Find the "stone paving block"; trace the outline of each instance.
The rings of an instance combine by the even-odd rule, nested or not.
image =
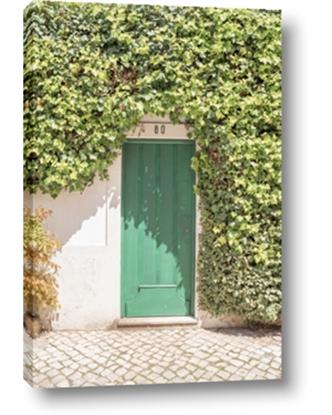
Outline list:
[[[37,385],[42,384],[46,379],[47,381],[47,376],[40,374],[35,376],[34,377],[34,383]]]
[[[40,384],[34,383],[34,387],[41,388],[53,388],[55,386],[51,379],[46,378],[46,379],[39,383]]]
[[[259,363],[257,366],[258,368],[264,371],[266,371],[269,367],[270,366],[264,363]]]
[[[224,370],[218,370],[218,372],[214,375],[223,380],[224,380],[228,379],[230,375],[229,373]]]
[[[238,369],[238,367],[236,366],[234,366],[230,364],[228,364],[225,368],[225,370],[231,374],[235,373]]]
[[[72,374],[68,376],[68,380],[69,379],[73,381],[77,381],[82,379],[83,378],[83,374],[80,372],[73,372]]]
[[[134,384],[144,384],[148,381],[145,380],[147,379],[141,376],[142,375],[138,375],[132,380],[136,383]],[[156,380],[158,378],[157,376]]]
[[[115,371],[115,374],[119,376],[123,376],[127,371],[125,368],[121,367]]]
[[[197,357],[193,357],[189,359],[189,362],[196,366],[201,363],[200,359],[197,358]]]
[[[127,381],[134,379],[137,375],[137,373],[133,371],[130,371],[126,372],[123,376],[123,378]]]
[[[236,367],[240,367],[243,366],[244,363],[242,363],[244,362],[236,358],[233,358],[230,362],[230,364]]]
[[[47,372],[51,369],[50,368],[47,364],[45,366],[41,367],[38,371],[42,374],[43,374]]]
[[[69,367],[67,367],[62,369],[61,368],[61,373],[67,377],[71,375],[74,371]]]
[[[280,363],[275,360],[271,362],[270,365],[272,368],[276,369],[280,369]]]
[[[66,377],[64,375],[60,374],[56,375],[56,376],[52,378],[52,382],[56,385],[57,385],[62,382],[65,381],[66,381]]]
[[[57,387],[61,388],[65,387],[69,387],[70,386],[70,382],[66,379],[65,379],[61,381],[56,384]]]
[[[229,379],[231,381],[239,381],[244,380],[241,376],[237,374],[233,374]]]
[[[169,381],[165,378],[161,376],[159,376],[159,377],[155,379],[153,383],[158,384],[162,384],[169,383]]]
[[[46,362],[42,360],[37,361],[33,366],[34,366],[34,369],[40,370],[42,368],[46,366]]]
[[[188,370],[184,368],[182,368],[176,372],[176,375],[181,378],[183,378],[189,374]]]
[[[124,366],[127,362],[128,361],[124,360],[120,357],[121,358],[117,358],[116,361],[120,366]]]
[[[158,363],[163,367],[164,367],[164,369],[168,367],[169,365],[169,361],[167,361],[159,359]]]
[[[160,366],[153,366],[152,365],[151,370],[154,372],[158,374],[160,374],[164,372],[164,368]]]
[[[90,369],[87,367],[85,363],[82,363],[79,368],[79,369],[77,370],[83,374],[87,373],[87,371],[88,373]]]
[[[196,366],[189,363],[185,365],[185,368],[191,372],[193,372],[196,368]]]
[[[196,369],[193,373],[194,377],[195,375],[196,380],[200,378],[204,373],[204,370],[203,370],[199,368],[200,369]]]
[[[212,366],[210,365],[206,367],[206,371],[213,373],[219,372],[218,371],[218,367]]]
[[[163,377],[164,377],[168,380],[172,380],[175,376],[175,375],[172,371],[168,370],[167,370],[163,372]]]
[[[46,373],[49,378],[52,378],[56,376],[57,374],[58,376],[59,371],[56,369],[52,368],[46,372]]]
[[[248,372],[246,375],[244,380],[255,380],[256,378],[256,377],[255,373],[251,372]]]

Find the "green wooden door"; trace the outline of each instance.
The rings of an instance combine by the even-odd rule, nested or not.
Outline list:
[[[195,232],[195,196],[193,190],[195,175],[190,165],[194,150],[194,142],[179,140],[128,140],[123,147],[122,194],[122,213],[121,304],[123,317],[161,316],[176,316],[193,315],[194,305]]]

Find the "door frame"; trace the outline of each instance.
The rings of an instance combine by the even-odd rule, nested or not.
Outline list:
[[[196,291],[197,281],[196,277],[197,273],[198,240],[199,222],[198,199],[199,199],[198,195],[194,193],[194,206],[193,213],[194,231],[195,237],[193,243],[193,274],[191,284],[191,297],[192,297],[190,314],[188,317],[196,318],[197,314],[197,300]],[[123,247],[124,243],[123,220],[123,212],[124,206],[123,202],[124,186],[124,170],[125,166],[124,159],[124,152],[122,147],[121,156],[121,195],[120,199],[121,225],[120,237],[121,243],[120,256],[121,254],[120,263],[120,319],[127,318],[125,315],[125,298],[124,294],[125,290],[125,286],[123,271]],[[193,140],[186,138],[153,138],[129,137],[122,143],[134,142],[139,144],[152,143],[167,144],[171,142],[175,142],[179,145],[189,142],[193,142],[195,151],[196,151],[196,144]],[[162,317],[130,317],[130,319],[137,319],[148,318],[149,320],[154,319],[159,319]],[[197,184],[197,176],[194,171],[195,177],[194,184]],[[167,319],[172,317],[163,317]]]

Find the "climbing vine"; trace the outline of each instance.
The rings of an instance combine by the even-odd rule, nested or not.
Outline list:
[[[199,145],[191,166],[197,172],[198,180],[195,190],[200,195],[202,232],[200,236],[199,269],[199,299],[201,307],[216,315],[235,312],[252,320],[273,321],[280,317],[281,309],[281,28],[279,11],[131,5],[37,1],[26,7],[24,37],[24,187],[31,192],[41,191],[56,197],[62,189],[82,192],[97,176],[104,179],[128,131],[135,126],[144,114],[169,115],[174,123],[184,120],[190,129],[190,135]]]

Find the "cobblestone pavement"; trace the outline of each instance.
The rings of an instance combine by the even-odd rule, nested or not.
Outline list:
[[[50,332],[32,342],[29,336],[25,334],[24,371],[24,378],[34,386],[43,388],[118,385],[196,382],[208,382],[277,379],[281,378],[281,335],[279,330],[220,329],[216,330],[208,330],[196,327],[169,327],[167,328],[130,328],[106,331],[80,331]]]

